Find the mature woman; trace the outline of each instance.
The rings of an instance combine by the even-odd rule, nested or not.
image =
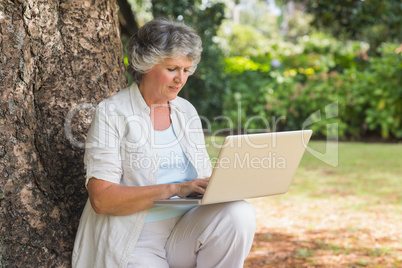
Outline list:
[[[86,182],[89,198],[82,215],[75,242],[73,254],[73,267],[83,268],[150,267],[241,267],[250,250],[255,230],[255,216],[253,206],[243,201],[195,207],[177,206],[154,206],[152,201],[177,196],[183,197],[193,193],[204,193],[211,173],[211,165],[205,146],[200,118],[195,109],[189,102],[177,96],[199,62],[202,49],[200,37],[189,27],[182,23],[158,19],[147,23],[132,38],[128,46],[128,55],[134,84],[100,103],[97,109],[88,135],[85,156],[86,172]]]

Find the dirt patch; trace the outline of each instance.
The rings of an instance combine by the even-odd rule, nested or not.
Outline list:
[[[302,200],[295,198],[283,201],[271,197],[252,200],[257,212],[257,230],[251,252],[246,260],[244,267],[388,267],[402,267],[402,219],[392,205],[383,205],[360,211],[351,207],[349,203],[359,204],[360,200],[356,199],[352,200],[337,198],[325,200]]]

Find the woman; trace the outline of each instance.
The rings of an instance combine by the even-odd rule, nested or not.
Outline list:
[[[128,55],[134,84],[100,103],[97,109],[88,135],[85,155],[86,181],[89,197],[80,221],[73,252],[73,267],[225,267],[241,267],[251,247],[255,229],[255,216],[253,206],[243,201],[196,207],[173,207],[153,206],[153,200],[166,199],[176,195],[182,197],[195,193],[203,194],[208,184],[211,168],[209,157],[206,151],[200,118],[195,109],[189,102],[177,96],[199,62],[202,49],[200,37],[189,27],[181,23],[158,19],[147,23],[132,38],[128,46]]]

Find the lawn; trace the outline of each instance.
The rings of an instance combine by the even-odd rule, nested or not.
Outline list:
[[[255,205],[257,216],[257,230],[252,248],[244,267],[402,267],[402,144],[356,143],[340,143],[336,146],[339,154],[337,167],[333,167],[324,163],[309,153],[305,153],[288,192],[283,195],[248,200]],[[313,141],[308,145],[318,151],[325,153],[325,142]],[[216,157],[219,150],[212,145],[211,139],[207,137],[208,150],[212,158]],[[214,142],[221,143],[223,138],[217,138]]]

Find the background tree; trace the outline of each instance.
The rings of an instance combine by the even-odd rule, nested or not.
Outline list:
[[[83,152],[82,145],[90,120],[90,114],[94,105],[125,86],[123,55],[118,26],[117,7],[116,2],[107,0],[91,1],[87,0],[67,1],[60,0],[50,1],[37,0],[25,1],[14,1],[0,0],[0,7],[0,171],[0,267],[69,267],[75,232],[86,196],[84,185]]]
[[[119,8],[119,17],[120,27],[122,34],[124,34],[130,36],[134,34],[138,31],[139,27],[133,11],[132,12],[131,4],[126,0],[117,0],[117,1]]]
[[[363,40],[370,44],[370,52],[375,53],[382,42],[401,42],[402,35],[401,20],[402,6],[399,1],[389,0],[384,1],[368,0],[361,1],[349,0],[335,0],[331,1],[325,0],[292,0],[295,2],[305,3],[306,11],[314,16],[311,25],[319,29],[329,32],[338,38],[347,39]]]

